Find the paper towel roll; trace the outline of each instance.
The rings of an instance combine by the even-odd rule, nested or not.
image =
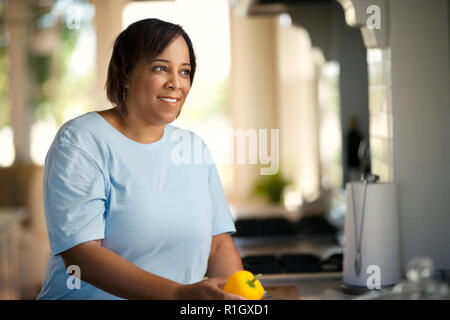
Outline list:
[[[399,222],[397,198],[397,185],[392,183],[368,183],[366,192],[365,213],[362,229],[362,237],[360,236],[361,230],[362,209],[364,190],[364,183],[359,182],[355,183],[348,183],[346,187],[346,202],[347,206],[344,230],[344,253],[343,282],[347,285],[361,287],[367,287],[368,281],[373,283],[376,268],[369,266],[379,266],[379,285],[384,286],[393,285],[401,280]],[[361,237],[361,271],[358,277],[355,271],[356,241],[355,236],[355,210],[356,212],[357,237]],[[356,197],[353,203],[352,194]]]

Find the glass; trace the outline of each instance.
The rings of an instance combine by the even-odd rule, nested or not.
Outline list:
[[[446,283],[434,280],[432,278],[434,271],[434,265],[431,259],[424,257],[415,257],[408,263],[406,277],[407,275],[407,280],[399,283],[390,290],[387,289],[374,291],[356,298],[359,300],[370,300],[374,299],[379,300],[450,300],[450,292],[449,287]]]

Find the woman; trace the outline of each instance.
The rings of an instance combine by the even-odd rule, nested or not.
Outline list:
[[[239,299],[222,290],[224,282],[235,271],[242,270],[242,262],[230,235],[235,229],[216,168],[213,163],[174,163],[174,151],[181,144],[175,139],[181,133],[194,139],[198,138],[194,133],[173,127],[170,123],[178,116],[192,84],[196,67],[194,51],[189,37],[180,26],[155,19],[145,19],[132,24],[117,37],[108,69],[107,95],[114,108],[100,112],[90,112],[65,123],[58,132],[46,158],[44,180],[45,212],[52,255],[47,266],[46,279],[38,299]],[[70,266],[72,270],[79,270],[82,281],[78,286],[71,282],[74,278],[65,271]],[[185,143],[184,153],[190,154],[190,143]],[[202,152],[209,153],[206,145],[201,140]]]

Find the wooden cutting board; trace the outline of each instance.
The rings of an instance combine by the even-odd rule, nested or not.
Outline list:
[[[273,287],[268,286],[270,287],[265,287],[265,293],[263,297],[263,300],[296,300],[300,299],[299,291],[297,287],[295,286],[271,286]]]

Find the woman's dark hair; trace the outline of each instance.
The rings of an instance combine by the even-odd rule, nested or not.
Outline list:
[[[124,85],[130,72],[132,71],[136,64],[142,60],[151,60],[158,55],[178,36],[182,36],[188,46],[190,63],[191,67],[190,78],[191,86],[193,81],[196,68],[196,59],[192,43],[189,37],[180,25],[174,24],[157,19],[145,19],[136,22],[128,26],[128,28],[121,32],[115,41],[112,56],[109,64],[106,85],[107,97],[114,106],[124,107],[124,95],[125,89]]]

